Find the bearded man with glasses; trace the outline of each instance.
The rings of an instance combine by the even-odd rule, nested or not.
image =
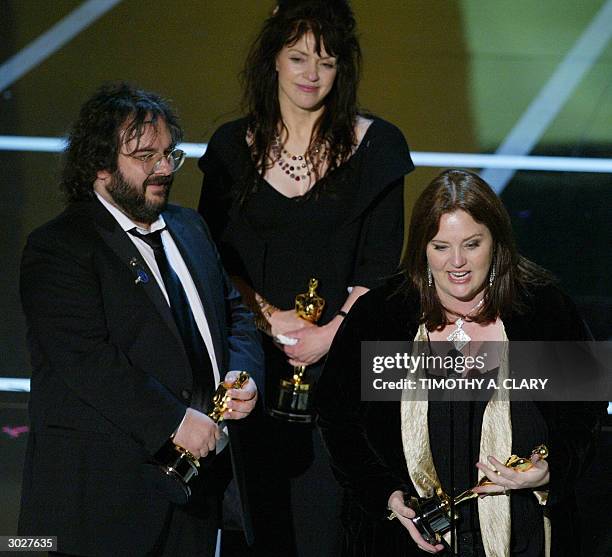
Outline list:
[[[31,427],[25,461],[19,534],[57,536],[59,555],[183,555],[213,557],[217,543],[220,501],[234,469],[241,486],[240,435],[248,435],[248,416],[255,407],[263,356],[252,318],[221,266],[206,225],[196,211],[167,204],[174,175],[184,162],[185,153],[176,147],[183,133],[171,108],[160,96],[122,83],[102,87],[85,103],[68,139],[61,186],[69,203],[63,213],[31,234],[24,251],[21,272],[21,296],[28,327],[28,341],[33,363],[30,408]],[[177,446],[199,462],[199,474],[191,480],[185,501],[176,501],[176,479],[164,473],[162,457]],[[217,383],[235,381],[240,371],[248,371],[252,377],[240,388],[231,388],[222,428],[209,416]],[[246,502],[242,501],[247,537],[249,517]]]

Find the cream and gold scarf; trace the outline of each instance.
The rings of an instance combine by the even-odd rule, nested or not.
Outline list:
[[[409,475],[420,497],[430,497],[441,485],[433,461],[429,439],[428,422],[428,402],[415,400],[416,392],[407,390],[403,393],[401,407],[401,422],[403,449]],[[499,459],[504,459],[512,453],[512,436],[510,403],[503,391],[498,391],[487,404],[483,417],[479,454],[479,462],[488,463],[487,456],[492,455]],[[505,496],[493,496],[478,499],[478,506],[482,539],[487,557],[509,557],[511,528],[510,498]],[[501,357],[498,377],[501,381],[508,376],[508,364],[507,341]],[[421,324],[414,341],[427,342],[426,328]],[[502,337],[504,341],[508,340],[502,323]],[[484,475],[480,471],[479,480]]]

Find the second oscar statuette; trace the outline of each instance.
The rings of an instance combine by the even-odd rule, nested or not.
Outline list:
[[[278,396],[275,404],[268,409],[269,414],[286,421],[308,423],[314,419],[311,408],[311,392],[312,384],[305,380],[306,366],[294,366],[292,379],[280,379]],[[317,294],[318,280],[311,277],[308,287],[308,292],[297,295],[295,301],[295,311],[299,317],[314,324],[319,320],[325,305],[325,300]]]

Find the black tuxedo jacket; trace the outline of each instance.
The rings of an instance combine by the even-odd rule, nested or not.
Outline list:
[[[28,535],[58,535],[59,551],[83,555],[146,554],[160,536],[170,503],[166,497],[155,489],[145,471],[152,457],[178,427],[190,402],[193,379],[189,361],[166,300],[133,242],[98,200],[71,204],[62,214],[30,235],[23,256],[21,272],[21,295],[28,326],[28,341],[33,366],[30,407],[31,428],[26,455],[19,532]],[[195,211],[170,205],[163,216],[198,289],[208,321],[222,378],[231,369],[248,370],[262,384],[257,375],[262,372],[262,352],[252,318],[224,272],[204,221]],[[236,473],[240,476],[239,438],[244,424],[228,422]],[[137,270],[146,271],[149,281],[137,281]]]

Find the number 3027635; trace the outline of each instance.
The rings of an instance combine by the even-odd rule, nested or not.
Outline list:
[[[16,552],[20,551],[24,552],[49,551],[57,551],[57,537],[53,536],[0,536],[0,551]]]

